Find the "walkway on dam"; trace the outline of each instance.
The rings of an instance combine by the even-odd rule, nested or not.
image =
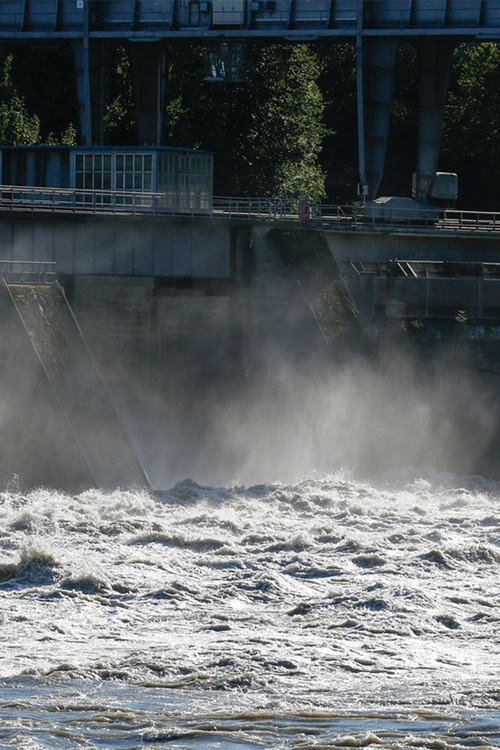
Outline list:
[[[177,195],[172,198],[162,193],[128,192],[16,186],[0,186],[0,212],[28,211],[32,213],[53,213],[104,216],[108,215],[168,217],[191,221],[208,220],[238,224],[253,224],[266,223],[270,225],[296,224],[301,226],[352,232],[395,231],[438,233],[446,232],[500,234],[500,212],[491,212],[445,209],[429,206],[414,209],[394,208],[387,219],[381,211],[375,215],[361,203],[344,206],[277,198],[258,197],[254,198],[213,197],[208,205],[200,205],[196,195]]]

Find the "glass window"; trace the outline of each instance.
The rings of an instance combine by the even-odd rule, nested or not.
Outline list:
[[[75,188],[90,191],[96,191],[111,190],[112,186],[112,171],[111,167],[112,163],[111,154],[93,153],[86,153],[84,154],[76,154],[75,159]],[[89,194],[77,195],[77,199],[86,203],[94,203],[102,204],[111,202],[111,196],[102,194],[98,195]]]
[[[115,202],[121,205],[150,205],[150,197],[142,194],[156,190],[164,195],[162,202],[166,205],[188,208],[208,208],[211,202],[212,178],[212,159],[203,154],[166,152],[158,153],[144,152],[140,153],[95,151],[75,154],[74,161],[74,187],[90,192],[80,194],[78,199],[89,203],[108,204]],[[122,195],[116,195],[111,191],[119,191]]]

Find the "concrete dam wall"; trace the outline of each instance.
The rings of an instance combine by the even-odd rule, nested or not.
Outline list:
[[[106,213],[100,214],[15,211],[0,213],[0,260],[56,262],[58,274],[71,274],[222,278],[230,274],[231,229],[227,224],[218,224],[208,221],[193,222],[186,218],[173,219],[154,217],[147,214]]]
[[[165,487],[190,474],[196,481],[249,483],[343,466],[366,473],[382,471],[396,465],[432,465],[448,470],[496,474],[498,384],[495,376],[473,367],[453,369],[441,355],[433,361],[414,347],[407,337],[376,342],[366,337],[358,300],[343,273],[344,251],[333,248],[335,238],[323,232],[247,227],[220,230],[225,256],[215,276],[95,273],[96,255],[92,263],[93,272],[76,272],[80,259],[58,276],[127,440],[137,458],[137,473],[147,475],[154,487]],[[52,420],[53,392],[31,342],[7,298],[5,319],[11,317],[15,356],[6,346],[3,384],[17,415],[5,423],[5,436],[16,426],[16,434],[28,441],[16,463],[5,449],[0,467],[5,484],[14,473],[24,476],[25,483],[57,483],[47,468],[59,462],[58,484],[107,484],[88,470],[61,414]],[[102,466],[115,483],[139,482],[120,471],[121,457],[104,457]],[[28,401],[15,372],[26,370],[25,361],[39,373]],[[192,258],[207,250],[220,228],[214,227],[214,234],[200,232]],[[92,418],[88,434],[106,438],[105,430]],[[50,424],[52,448],[35,436]],[[77,387],[65,397],[68,401],[80,391],[77,376],[69,378]],[[31,423],[26,413],[27,402],[37,421]]]

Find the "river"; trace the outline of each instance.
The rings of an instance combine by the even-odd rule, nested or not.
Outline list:
[[[500,483],[479,477],[406,467],[363,478],[344,470],[307,476],[291,483],[211,486],[183,479],[164,491],[90,490],[75,495],[44,489],[22,492],[14,486],[0,494],[0,633],[0,746],[37,750],[44,748],[171,748],[177,750],[319,749],[376,745],[383,748],[487,748],[500,746]]]

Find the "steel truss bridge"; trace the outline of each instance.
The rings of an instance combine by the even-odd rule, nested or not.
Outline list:
[[[359,178],[369,198],[376,197],[383,171],[387,142],[397,50],[403,40],[409,41],[415,46],[419,60],[419,117],[417,143],[417,200],[423,201],[428,187],[437,169],[443,115],[451,56],[456,45],[463,41],[484,41],[500,39],[500,0],[1,0],[0,5],[0,40],[28,44],[69,43],[73,51],[80,114],[79,135],[81,143],[89,145],[102,142],[106,71],[111,46],[118,41],[127,46],[131,63],[135,97],[138,144],[160,144],[165,106],[166,51],[168,44],[176,42],[196,42],[212,45],[215,77],[230,78],[234,75],[241,45],[248,40],[312,42],[318,39],[349,40],[357,46],[358,131]]]

